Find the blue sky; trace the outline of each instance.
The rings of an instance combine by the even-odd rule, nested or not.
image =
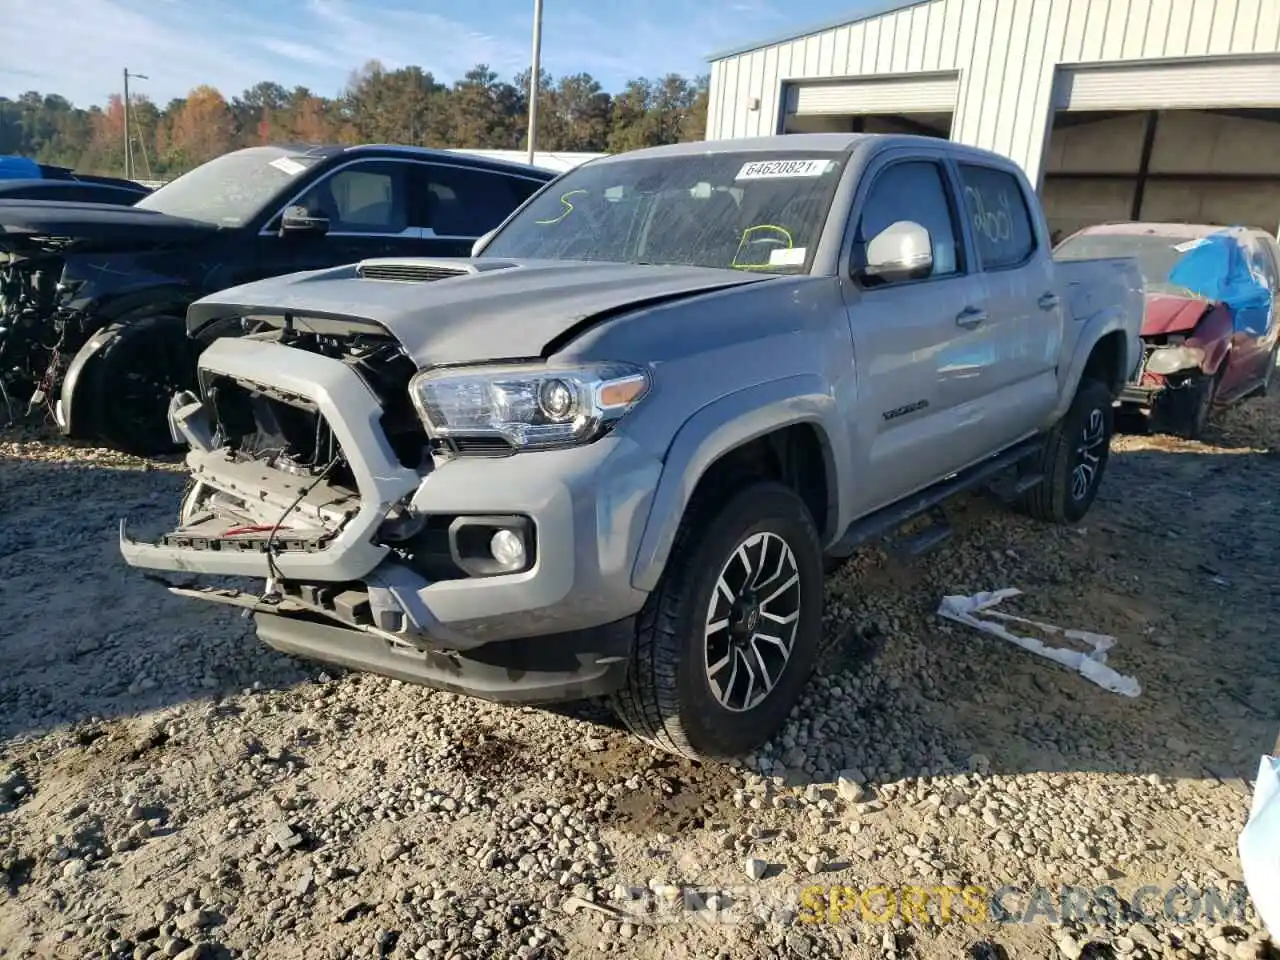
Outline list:
[[[451,82],[477,62],[486,62],[507,79],[529,64],[533,0],[101,0],[0,0],[0,95],[15,95],[29,89],[61,93],[80,105],[100,103],[120,88],[122,67],[150,76],[132,87],[162,104],[201,83],[211,83],[230,97],[262,79],[306,87],[330,97],[342,89],[351,70],[376,57],[389,67],[416,64]],[[693,76],[706,71],[705,54],[856,12],[867,0],[809,0],[801,7],[779,0],[544,0],[543,67],[555,75],[587,71],[615,91],[630,77],[678,72]]]

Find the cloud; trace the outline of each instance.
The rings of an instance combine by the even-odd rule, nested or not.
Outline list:
[[[415,64],[450,83],[481,62],[508,80],[529,66],[532,0],[475,0],[424,10],[420,0],[103,0],[42,0],[38,3],[8,3],[0,20],[0,95],[14,96],[32,87],[62,94],[78,104],[101,103],[120,89],[123,67],[149,76],[131,88],[161,104],[201,84],[213,84],[229,98],[263,80],[274,80],[287,88],[301,85],[327,97],[339,94],[351,72],[374,58],[390,69]],[[556,0],[544,12],[543,67],[555,76],[584,72],[594,75],[607,90],[619,90],[629,78],[678,72],[691,75],[705,71],[705,53],[775,32],[788,20],[773,0],[730,0],[734,10],[697,0],[659,0],[613,5],[587,0]],[[818,17],[845,0],[816,0]]]
[[[300,62],[324,65],[331,63],[330,56],[320,49],[311,45],[275,37],[267,37],[255,41],[259,46],[268,51],[282,57]]]

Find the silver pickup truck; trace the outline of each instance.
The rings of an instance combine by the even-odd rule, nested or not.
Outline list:
[[[824,568],[972,486],[993,486],[1037,519],[1071,524],[1089,510],[1107,465],[1114,400],[1140,358],[1143,280],[1129,258],[1055,263],[1035,192],[1012,161],[947,141],[901,136],[824,134],[685,144],[597,159],[551,182],[460,260],[378,260],[251,283],[196,301],[187,312],[190,333],[235,318],[244,335],[216,340],[199,358],[200,395],[180,393],[169,407],[173,431],[188,442],[192,482],[175,528],[155,543],[131,539],[122,520],[119,549],[133,567],[264,580],[251,590],[197,581],[172,588],[180,594],[248,608],[264,641],[290,653],[496,700],[542,702],[607,694],[637,736],[694,759],[747,753],[776,731],[802,692],[821,641]]]

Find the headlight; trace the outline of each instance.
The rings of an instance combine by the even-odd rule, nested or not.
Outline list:
[[[1204,349],[1197,346],[1175,345],[1160,347],[1154,350],[1148,361],[1146,370],[1154,374],[1165,375],[1200,366],[1204,359]]]
[[[410,395],[429,434],[438,438],[502,438],[518,449],[541,449],[591,442],[637,404],[650,389],[650,377],[643,368],[627,364],[611,363],[567,367],[527,366],[488,366],[422,371],[410,383]]]

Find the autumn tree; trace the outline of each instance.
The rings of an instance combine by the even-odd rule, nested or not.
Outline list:
[[[217,90],[203,84],[190,92],[170,125],[167,161],[172,164],[177,163],[189,168],[200,164],[227,151],[232,146],[233,118],[228,104]]]
[[[139,175],[167,179],[229,149],[264,143],[388,142],[447,147],[515,149],[526,144],[529,96],[528,70],[507,81],[481,63],[449,86],[421,66],[389,68],[375,59],[353,73],[340,97],[327,98],[304,87],[288,88],[273,80],[263,80],[228,101],[217,91],[205,85],[161,107],[139,96],[130,106],[130,131]],[[631,81],[614,96],[584,72],[555,79],[544,70],[539,82],[538,148],[549,151],[613,152],[664,143],[701,139],[706,133],[707,77],[688,80],[677,75]],[[14,99],[0,97],[0,153],[16,153],[94,173],[120,173],[124,156],[123,112],[119,97],[110,97],[104,105],[80,108],[58,95],[29,91]]]

